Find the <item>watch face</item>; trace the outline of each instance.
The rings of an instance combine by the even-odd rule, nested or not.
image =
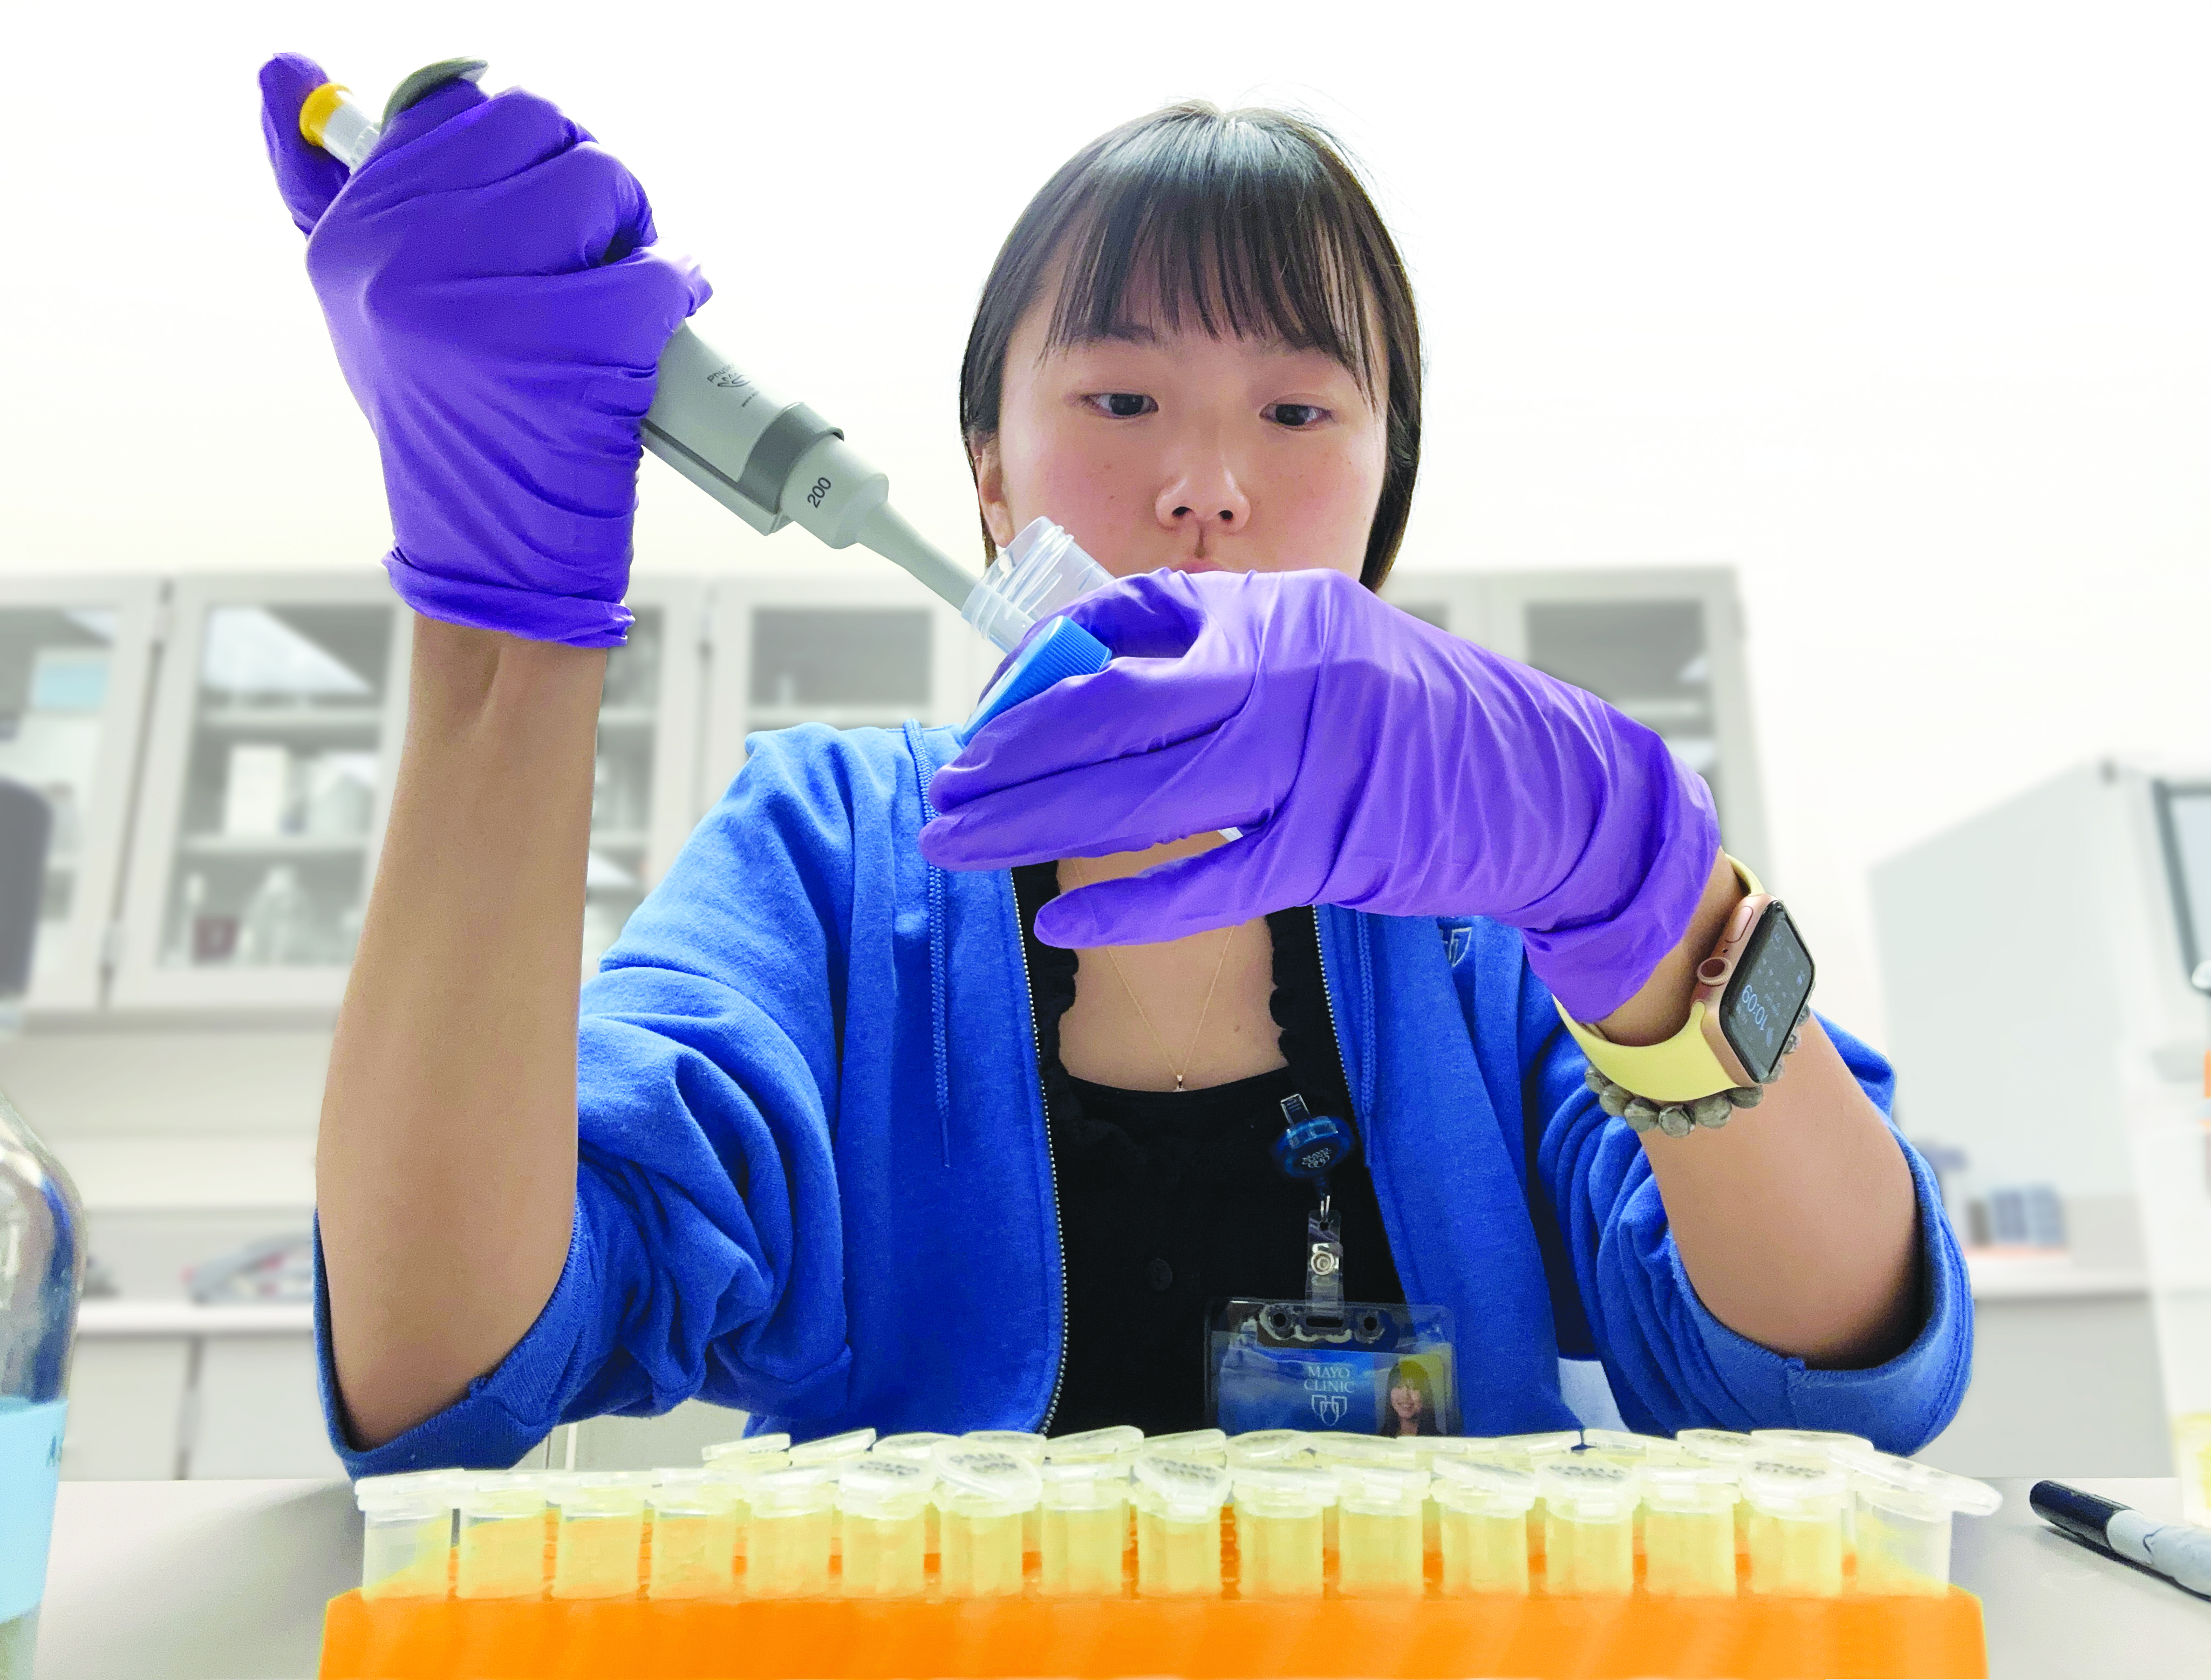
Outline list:
[[[1811,992],[1815,967],[1784,909],[1777,902],[1768,908],[1754,933],[1723,998],[1719,1022],[1726,1039],[1753,1077],[1762,1084],[1777,1072],[1786,1043]]]

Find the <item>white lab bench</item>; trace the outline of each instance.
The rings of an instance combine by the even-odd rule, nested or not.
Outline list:
[[[343,1483],[263,1481],[64,1484],[62,1489],[34,1680],[113,1680],[121,1675],[174,1680],[309,1680],[317,1669],[323,1605],[357,1583],[359,1521]],[[2091,1673],[2197,1674],[2211,1659],[2211,1604],[2147,1574],[2090,1552],[2046,1527],[2026,1506],[2027,1481],[2000,1482],[2007,1504],[1995,1518],[1960,1520],[1954,1548],[1954,1577],[1984,1600],[1993,1680],[2072,1680]],[[2084,1480],[2078,1484],[2166,1519],[2178,1514],[2178,1485],[2171,1480]]]

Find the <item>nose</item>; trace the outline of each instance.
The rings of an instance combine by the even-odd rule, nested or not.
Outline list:
[[[1203,468],[1180,472],[1162,486],[1155,503],[1156,516],[1162,525],[1178,533],[1195,528],[1201,538],[1240,531],[1247,527],[1251,518],[1250,502],[1227,462],[1218,462]]]

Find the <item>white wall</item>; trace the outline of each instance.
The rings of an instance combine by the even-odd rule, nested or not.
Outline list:
[[[1869,863],[2064,764],[2105,749],[2209,759],[2200,628],[2210,616],[2211,227],[2202,213],[2211,13],[2183,5],[1646,6],[1175,4],[778,7],[382,1],[372,7],[39,8],[10,21],[10,97],[0,105],[15,239],[0,287],[9,402],[0,407],[0,569],[365,566],[383,546],[383,513],[368,440],[342,389],[260,155],[252,70],[270,50],[308,50],[372,98],[421,61],[465,50],[562,102],[638,169],[667,237],[698,252],[718,286],[711,336],[840,422],[890,470],[907,511],[948,543],[972,528],[953,425],[956,365],[978,284],[1019,206],[1066,154],[1099,130],[1175,94],[1299,102],[1335,123],[1371,167],[1414,269],[1428,329],[1427,463],[1405,567],[1733,561],[1744,575],[1776,852],[1769,871],[1814,930],[1830,1010],[1881,1036],[1863,895]],[[646,468],[640,563],[696,569],[767,547],[652,465]]]

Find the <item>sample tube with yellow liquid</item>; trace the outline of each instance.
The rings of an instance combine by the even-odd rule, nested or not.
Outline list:
[[[1315,1464],[1330,1472],[1344,1466],[1370,1465],[1380,1468],[1414,1468],[1418,1463],[1412,1440],[1319,1431],[1307,1438]],[[1340,1510],[1338,1506],[1332,1501],[1323,1514],[1324,1554],[1331,1563],[1340,1556]]]
[[[1339,1549],[1337,1582],[1339,1593],[1348,1598],[1418,1596],[1424,1588],[1422,1513],[1430,1479],[1428,1473],[1416,1468],[1346,1465],[1336,1467]]]
[[[925,1591],[927,1519],[937,1477],[932,1464],[870,1455],[845,1460],[839,1474],[836,1503],[842,1540],[842,1592],[848,1598],[892,1598],[919,1596]]]
[[[1639,1475],[1627,1466],[1574,1456],[1541,1459],[1534,1470],[1545,1507],[1546,1592],[1554,1596],[1613,1596],[1631,1593],[1634,1584],[1634,1514],[1639,1500]]]
[[[1018,1597],[1023,1586],[1024,1526],[1038,1508],[1042,1484],[1038,1468],[1003,1451],[972,1446],[963,1441],[958,1447],[940,1451],[936,1459],[941,1537],[940,1590],[949,1598]]]
[[[1539,1495],[1536,1476],[1530,1469],[1503,1459],[1439,1454],[1434,1460],[1433,1501],[1439,1507],[1442,1592],[1453,1597],[1493,1593],[1526,1597],[1530,1590],[1530,1553],[1526,1520]]]
[[[789,1467],[789,1434],[777,1432],[711,1446],[701,1450],[706,1467],[738,1489],[739,1494],[733,1513],[735,1522],[734,1560],[741,1564],[748,1556],[751,1509],[743,1485],[754,1476]]]
[[[559,1512],[551,1593],[557,1599],[633,1598],[640,1588],[647,1490],[630,1477],[585,1475],[563,1477],[552,1487],[552,1502]]]
[[[1131,1496],[1136,1511],[1136,1590],[1139,1597],[1217,1597],[1221,1590],[1221,1512],[1231,1487],[1226,1469],[1195,1459],[1147,1451],[1136,1462]]]
[[[1718,1466],[1732,1472],[1739,1488],[1742,1470],[1763,1455],[1748,1434],[1714,1428],[1693,1428],[1678,1432],[1674,1440],[1699,1463]],[[1739,1498],[1734,1507],[1734,1545],[1738,1555],[1748,1556],[1749,1507]]]
[[[1236,1537],[1239,1560],[1239,1594],[1246,1598],[1320,1597],[1324,1588],[1323,1513],[1333,1507],[1337,1494],[1333,1472],[1318,1466],[1310,1468],[1257,1468],[1236,1471],[1233,1478]]]
[[[1641,1470],[1645,1589],[1653,1595],[1684,1597],[1733,1597],[1737,1591],[1735,1509],[1739,1501],[1735,1471],[1727,1466],[1693,1463],[1647,1463]]]
[[[958,1441],[958,1436],[937,1432],[918,1431],[879,1438],[871,1449],[869,1455],[931,1466],[933,1489],[925,1504],[925,1553],[931,1560],[938,1556],[940,1547],[940,1519],[935,1491],[934,1455],[939,1447]]]
[[[645,1494],[652,1531],[646,1594],[655,1600],[727,1596],[736,1590],[735,1565],[739,1510],[743,1499],[741,1481],[710,1468],[663,1471]]]
[[[466,1475],[451,1471],[426,1471],[363,1478],[354,1485],[354,1498],[363,1518],[362,1592],[364,1598],[445,1599],[451,1589],[451,1562],[455,1506]]]
[[[742,1588],[746,1595],[764,1599],[826,1596],[831,1576],[831,1538],[838,1471],[829,1464],[815,1464],[767,1471],[748,1479],[745,1485],[750,1505],[747,1564]]]
[[[1843,1454],[1852,1488],[1856,1534],[1855,1592],[1869,1595],[1939,1596],[1947,1592],[1954,1515],[1989,1515],[2002,1507],[2002,1495],[1982,1483],[1875,1451],[1853,1456]]]
[[[539,1598],[545,1590],[546,1517],[548,1504],[542,1478],[525,1473],[470,1474],[456,1497],[459,1515],[455,1594],[463,1599]]]
[[[1742,1490],[1748,1508],[1749,1591],[1759,1595],[1820,1598],[1838,1597],[1843,1586],[1844,1518],[1851,1496],[1846,1472],[1834,1465],[1802,1459],[1753,1461],[1743,1471]]]
[[[1034,1468],[1044,1462],[1048,1440],[1041,1434],[1027,1431],[1003,1430],[970,1431],[960,1437],[964,1446],[1003,1452]],[[1036,1556],[1040,1547],[1040,1513],[1033,1507],[1024,1521],[1023,1550],[1026,1556]]]
[[[1110,1453],[1104,1456],[1067,1459],[1049,1458],[1041,1467],[1039,1588],[1052,1596],[1118,1597],[1123,1588],[1129,1483],[1126,1463]]]
[[[1460,1436],[1423,1436],[1409,1438],[1415,1465],[1432,1477],[1428,1492],[1422,1507],[1424,1556],[1432,1574],[1438,1568],[1440,1550],[1440,1513],[1434,1478],[1437,1461],[1445,1457],[1479,1457],[1493,1459],[1498,1457],[1487,1438]]]

